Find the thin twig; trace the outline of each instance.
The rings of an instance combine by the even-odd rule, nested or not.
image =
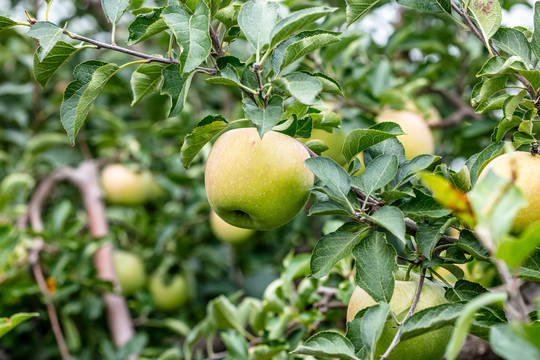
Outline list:
[[[214,52],[214,54],[213,54],[215,58],[219,58],[225,56],[225,52],[221,45],[221,41],[218,34],[210,24],[209,29],[209,34],[211,39],[212,45]]]
[[[81,41],[95,45],[97,49],[103,48],[123,53],[148,60],[148,62],[157,62],[167,64],[180,64],[179,60],[164,58],[147,54],[126,48],[118,46],[114,44],[110,44],[96,40],[76,34],[66,30],[63,30],[63,33],[73,39]],[[196,67],[196,70],[204,72],[210,75],[215,75],[217,72],[217,70],[208,68],[200,67]],[[35,19],[29,18],[28,21],[32,25],[38,21]]]
[[[453,105],[455,106],[457,110],[453,112],[450,116],[444,119],[439,123],[432,124],[429,126],[433,128],[437,128],[444,127],[454,125],[460,123],[464,119],[468,117],[475,119],[480,119],[483,117],[475,112],[474,109],[467,104],[463,100],[459,95],[446,89],[437,89],[430,87],[424,91],[437,94],[449,101]]]
[[[419,301],[424,281],[425,277],[426,270],[427,269],[423,268],[420,273],[420,279],[419,279],[415,295],[411,306],[408,312],[402,322],[398,325],[398,329],[391,344],[381,358],[381,360],[386,360],[392,351],[399,342],[400,338],[401,329],[404,323],[413,315]]]
[[[259,97],[263,102],[264,107],[266,108],[267,104],[267,98],[263,93],[263,87],[261,73],[261,65],[256,63],[253,66],[254,73],[255,73],[258,85],[258,95]]]
[[[497,49],[492,48],[489,43],[485,40],[476,26],[472,21],[468,15],[466,11],[460,8],[452,2],[451,3],[452,8],[462,17],[462,19],[466,22],[470,29],[473,34],[481,41],[491,54],[495,56],[501,56]],[[536,101],[538,97],[535,90],[529,82],[520,74],[513,74],[527,89],[529,95],[533,101]],[[540,117],[540,113],[536,115]]]

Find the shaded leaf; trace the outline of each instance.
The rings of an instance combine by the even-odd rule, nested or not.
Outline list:
[[[34,54],[33,59],[33,71],[36,81],[44,88],[50,79],[61,65],[63,65],[70,57],[81,48],[76,48],[70,44],[62,41],[58,41],[45,57],[40,60],[39,52],[41,52],[41,47],[38,48]]]
[[[397,270],[396,255],[396,250],[386,242],[385,234],[380,232],[372,232],[353,248],[352,252],[356,262],[356,283],[363,289],[377,302],[383,301],[388,303],[392,297],[394,290],[395,281],[393,272]]]
[[[167,25],[161,16],[161,14],[164,8],[153,8],[149,12],[137,15],[137,17],[128,25],[129,36],[126,43],[129,45],[134,45],[150,37],[168,29]]]
[[[38,52],[36,52],[39,60],[43,61],[59,40],[64,30],[52,23],[47,21],[39,21],[33,25],[28,32],[27,35],[35,39],[39,42],[41,50]]]
[[[169,5],[163,11],[161,16],[175,35],[177,42],[183,49],[179,59],[180,63],[180,71],[183,73],[189,73],[193,71],[210,55],[211,47],[211,40],[209,34],[209,10],[204,1],[199,1],[194,13],[190,14],[186,9],[178,5]]]
[[[220,115],[209,115],[199,122],[199,125],[189,134],[185,138],[180,151],[180,159],[184,167],[187,169],[194,158],[204,146],[209,141],[216,135],[222,131],[227,127],[228,123],[224,117]]]
[[[342,152],[348,162],[349,162],[361,152],[383,141],[396,136],[404,134],[399,124],[386,122],[373,125],[370,129],[357,129],[350,132],[347,136],[344,142]]]
[[[144,64],[140,65],[137,70],[132,73],[131,81],[130,82],[133,94],[133,99],[131,105],[132,106],[157,89],[163,77],[162,73],[165,66],[165,64],[156,63]]]
[[[173,117],[178,115],[183,109],[194,72],[190,74],[181,74],[179,65],[171,64],[163,68],[162,72],[163,78],[163,82],[160,94],[162,95],[167,94],[171,99],[171,108],[167,117]]]
[[[312,253],[310,264],[310,269],[313,277],[319,279],[327,275],[335,264],[350,254],[352,249],[358,241],[359,235],[358,233],[342,232],[333,232],[322,237],[317,243]]]
[[[346,0],[346,8],[347,24],[350,25],[360,19],[364,15],[375,5],[380,1],[378,0]]]
[[[260,137],[262,138],[266,132],[270,131],[281,120],[283,113],[283,98],[273,95],[268,101],[267,108],[261,109],[248,98],[244,98],[243,103],[243,107],[246,117],[250,120],[257,126]]]
[[[131,0],[101,0],[101,4],[105,14],[109,22],[115,24],[119,21],[129,6]]]
[[[60,112],[61,121],[65,129],[72,144],[74,143],[77,134],[84,123],[92,104],[110,78],[118,71],[119,67],[115,64],[94,60],[89,60],[78,65],[73,72],[75,80],[70,83],[65,90]]]
[[[299,72],[294,72],[281,77],[276,78],[272,82],[275,86],[285,91],[302,103],[308,105],[312,105],[318,103],[317,95],[322,91],[322,85],[318,80],[307,74]]]
[[[370,355],[372,359],[374,359],[377,343],[382,333],[388,316],[390,312],[390,306],[387,302],[382,302],[377,305],[370,307],[364,315],[361,321],[361,333],[362,341]]]

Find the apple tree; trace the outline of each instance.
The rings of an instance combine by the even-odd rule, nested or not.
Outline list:
[[[513,359],[540,359],[540,209],[538,124],[540,117],[540,2],[505,0],[400,0],[390,3],[377,0],[234,1],[228,0],[74,0],[6,1],[0,17],[0,120],[0,175],[0,303],[0,358],[211,359],[474,359],[491,356]],[[505,17],[514,9],[525,9],[529,26],[502,26]],[[240,130],[255,135],[225,142]],[[239,233],[230,224],[264,231]],[[223,144],[215,154],[210,149],[220,138]],[[215,213],[228,222],[216,226]],[[396,15],[391,22],[383,20],[388,13]]]

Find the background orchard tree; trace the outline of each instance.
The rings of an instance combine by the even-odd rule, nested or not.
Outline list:
[[[0,358],[13,359],[179,359],[286,359],[291,358],[394,359],[440,357],[428,345],[446,349],[446,358],[540,359],[539,289],[540,273],[540,219],[521,220],[537,190],[538,139],[540,80],[540,3],[500,0],[466,2],[411,0],[392,2],[364,0],[329,1],[132,0],[4,1],[0,18],[0,178]],[[302,140],[311,157],[303,163],[317,178],[306,206],[288,224],[271,231],[257,231],[239,245],[212,232],[204,182],[205,165],[212,143],[227,130],[254,126],[261,138],[271,130]],[[522,9],[521,27],[501,27],[508,10]],[[122,163],[123,184],[107,184],[107,171]],[[529,152],[526,172],[513,155]],[[415,117],[417,128],[396,119]],[[506,158],[511,159],[493,172],[486,171]],[[392,22],[382,21],[387,13],[397,14]],[[138,270],[121,272],[133,262]],[[129,253],[131,261],[113,261]],[[122,293],[121,283],[134,285]]]

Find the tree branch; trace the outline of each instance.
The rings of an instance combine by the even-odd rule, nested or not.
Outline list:
[[[470,117],[474,119],[480,119],[483,117],[475,112],[474,109],[467,104],[463,100],[459,95],[446,89],[437,89],[429,87],[424,91],[437,94],[449,101],[457,110],[448,117],[444,119],[439,123],[430,125],[430,127],[434,128],[438,128],[443,127],[454,125],[460,123],[465,118]]]
[[[221,41],[219,37],[219,35],[214,29],[212,25],[210,25],[209,28],[209,33],[214,51],[215,52],[214,57],[216,58],[220,58],[224,56],[225,56],[225,52],[221,45]]]
[[[466,23],[470,29],[473,34],[479,39],[490,52],[492,54],[496,56],[500,56],[499,51],[491,47],[489,43],[485,41],[485,40],[476,26],[472,21],[466,12],[466,11],[460,8],[452,2],[451,3],[452,7],[462,18]],[[538,96],[532,86],[522,75],[518,74],[513,74],[527,89],[527,91],[533,101],[537,100]],[[540,117],[540,113],[536,115]]]
[[[69,181],[79,189],[87,214],[90,233],[93,238],[100,238],[106,236],[109,232],[105,214],[105,208],[99,183],[98,170],[98,163],[91,160],[86,160],[77,169],[69,168],[63,168],[55,172],[39,185],[33,195],[29,205],[28,217],[35,232],[40,232],[44,230],[41,213],[45,202],[55,185],[61,181]],[[107,293],[103,295],[107,306],[109,325],[114,342],[117,347],[123,346],[134,336],[135,332],[125,300],[120,294],[120,290],[117,280],[113,260],[113,248],[111,242],[106,242],[94,253],[94,262],[100,279],[112,282],[115,289],[114,293]],[[47,307],[51,321],[52,328],[62,353],[62,358],[66,360],[70,358],[58,321],[57,315],[51,300],[51,295],[46,283],[39,261],[39,253],[44,247],[44,240],[38,236],[28,260],[32,265],[35,277],[41,290],[48,300]],[[21,226],[25,223],[24,219],[20,221]]]
[[[393,349],[398,345],[402,326],[409,318],[413,315],[419,301],[424,281],[425,277],[426,270],[424,267],[421,271],[419,280],[414,298],[411,306],[408,312],[402,322],[398,325],[398,329],[391,344],[381,358],[381,360],[386,360],[390,354]]]

